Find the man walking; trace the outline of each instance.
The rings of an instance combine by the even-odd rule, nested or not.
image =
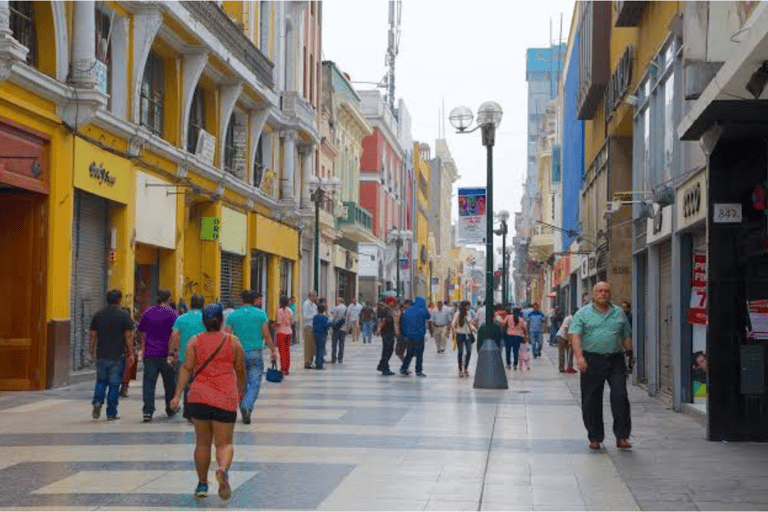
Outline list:
[[[415,354],[416,360],[415,368],[417,377],[426,377],[423,371],[424,338],[426,334],[426,323],[430,318],[424,298],[418,297],[414,300],[414,305],[403,312],[402,321],[402,326],[407,345],[407,351],[400,370],[401,375],[410,375],[409,368],[411,360]]]
[[[392,310],[389,305],[384,305],[379,316],[379,321],[378,330],[382,338],[382,355],[377,370],[381,372],[385,376],[389,376],[394,375],[389,366],[389,361],[394,351],[395,327],[395,318]],[[391,304],[396,304],[395,298],[392,298]]]
[[[313,361],[315,357],[315,341],[313,331],[313,319],[317,312],[317,293],[314,291],[310,291],[307,299],[302,306],[302,334],[304,346],[304,369],[311,369],[313,366]]]
[[[342,297],[338,297],[336,306],[331,310],[332,332],[332,346],[331,363],[342,363],[344,355],[344,344],[347,331],[346,318],[347,308]]]
[[[173,326],[178,317],[176,310],[170,306],[171,292],[167,289],[162,289],[158,291],[157,305],[151,307],[144,313],[138,327],[141,340],[141,352],[144,364],[143,387],[143,422],[151,422],[155,409],[155,395],[158,376],[162,376],[165,395],[166,413],[170,418],[177,412],[169,407],[174,395],[176,382],[175,372],[169,361],[170,338]]]
[[[541,356],[543,340],[542,334],[546,326],[546,322],[547,320],[544,314],[540,311],[538,303],[533,303],[533,309],[527,314],[528,330],[532,346],[533,357],[536,358]]]
[[[177,377],[180,367],[183,363],[184,356],[188,342],[193,336],[206,331],[202,321],[202,310],[204,306],[204,296],[200,294],[194,294],[191,298],[190,304],[191,310],[179,316],[176,320],[173,326],[170,344],[170,351],[175,361],[174,367],[174,371]],[[188,418],[188,411],[184,410],[183,415]]]
[[[97,377],[94,392],[92,418],[99,419],[106,394],[107,406],[107,420],[118,420],[117,410],[120,392],[120,386],[126,363],[124,355],[128,354],[129,364],[133,363],[133,324],[128,313],[119,307],[122,297],[121,291],[115,289],[107,292],[106,297],[107,306],[96,313],[91,320],[89,331],[89,341],[90,355],[96,362]]]
[[[347,308],[347,315],[346,319],[347,327],[347,332],[351,333],[353,342],[358,342],[360,337],[360,318],[362,310],[362,306],[358,304],[354,296],[353,296],[349,305]]]
[[[621,307],[610,304],[611,292],[610,283],[598,282],[593,289],[593,302],[579,310],[573,317],[569,331],[578,368],[581,372],[581,382],[582,416],[588,435],[590,449],[599,449],[604,439],[603,406],[603,393],[605,381],[609,382],[611,409],[614,421],[613,426],[617,449],[630,450],[632,446],[628,439],[631,431],[630,406],[627,393],[626,382],[627,369],[623,351],[629,356],[630,372],[633,364],[631,330]]]
[[[438,301],[437,306],[432,316],[431,323],[433,327],[433,334],[435,341],[437,353],[444,353],[446,346],[446,339],[449,334],[449,327],[452,316],[449,308],[445,307],[442,301]]]
[[[260,389],[260,385],[264,369],[264,364],[262,351],[265,340],[270,348],[272,359],[276,359],[276,350],[272,341],[266,312],[254,306],[258,294],[253,290],[244,290],[241,295],[244,306],[230,313],[226,322],[226,330],[237,336],[240,341],[244,351],[247,380],[246,391],[240,403],[241,418],[244,424],[250,424],[252,411]]]
[[[573,367],[573,351],[571,345],[570,336],[568,333],[573,317],[577,311],[575,307],[571,314],[564,319],[556,335],[558,350],[558,368],[561,373],[567,373],[572,374],[577,372]],[[566,367],[566,359],[567,361],[567,370]]]

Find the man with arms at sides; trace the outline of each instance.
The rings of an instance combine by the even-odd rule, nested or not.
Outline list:
[[[109,291],[106,295],[107,306],[95,314],[90,324],[89,341],[90,355],[96,362],[97,378],[94,392],[92,418],[99,419],[106,394],[107,404],[107,420],[113,420],[119,419],[117,412],[119,397],[119,390],[125,367],[125,353],[129,354],[129,365],[133,361],[133,324],[128,313],[119,307],[123,295],[120,290],[115,289]]]
[[[616,445],[620,450],[629,450],[632,446],[628,440],[631,430],[630,406],[626,386],[627,367],[625,363],[625,352],[629,357],[629,371],[633,365],[631,330],[621,307],[611,304],[611,288],[608,282],[598,282],[593,289],[593,302],[583,307],[574,315],[568,332],[571,336],[572,347],[581,375],[580,379],[583,419],[588,435],[590,449],[599,449],[604,439],[603,406],[603,395],[604,385],[607,380],[610,387],[610,399]]]
[[[203,295],[199,294],[194,294],[191,298],[190,304],[191,310],[179,316],[173,326],[170,345],[170,351],[176,360],[174,367],[178,381],[178,372],[182,364],[187,345],[189,341],[192,337],[205,331],[202,318],[202,311],[205,300]],[[188,411],[184,411],[184,416],[188,418]]]
[[[314,317],[317,313],[317,292],[310,291],[307,299],[302,306],[302,335],[304,347],[304,369],[312,369],[315,355],[315,341],[313,331],[313,321]]]
[[[344,346],[347,329],[346,321],[347,307],[343,298],[338,296],[336,306],[331,310],[332,332],[332,342],[331,347],[332,351],[331,358],[331,363],[342,363],[344,355]]]
[[[250,424],[252,411],[259,393],[262,376],[264,372],[264,364],[262,352],[265,340],[270,348],[272,360],[276,358],[276,350],[272,341],[266,312],[254,306],[258,294],[253,290],[244,290],[241,295],[244,305],[228,315],[226,322],[226,330],[237,336],[243,348],[247,380],[246,391],[240,403],[241,416],[244,424]]]

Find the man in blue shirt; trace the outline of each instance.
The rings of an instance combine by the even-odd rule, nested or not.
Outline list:
[[[326,308],[324,304],[317,305],[317,313],[312,320],[312,328],[315,344],[315,369],[322,370],[324,361],[325,348],[328,332],[332,325],[331,319],[325,314]]]
[[[194,336],[206,331],[202,321],[202,310],[204,306],[204,296],[200,294],[194,294],[191,298],[190,304],[191,310],[179,316],[173,324],[169,351],[174,361],[174,370],[177,377],[177,384],[179,372],[189,340]],[[188,418],[188,410],[183,412],[185,418]],[[186,395],[187,389],[184,390]]]
[[[402,315],[402,326],[403,332],[408,348],[400,370],[401,375],[410,375],[409,368],[411,360],[415,355],[416,359],[415,370],[418,377],[426,377],[422,370],[424,346],[424,340],[426,332],[426,322],[432,317],[426,307],[425,299],[421,297],[417,297],[413,306],[404,311]]]
[[[546,324],[546,317],[539,309],[539,303],[533,303],[533,310],[527,315],[528,330],[532,345],[533,358],[541,357],[542,343],[543,343],[542,334]]]
[[[240,406],[242,420],[246,424],[250,424],[252,411],[259,393],[261,380],[264,370],[264,364],[262,352],[265,340],[270,348],[272,359],[276,358],[276,348],[272,341],[267,315],[262,309],[256,308],[254,304],[258,294],[253,290],[244,290],[241,295],[244,306],[229,314],[226,321],[226,330],[234,334],[239,338],[244,350],[247,379],[246,392],[242,399]]]

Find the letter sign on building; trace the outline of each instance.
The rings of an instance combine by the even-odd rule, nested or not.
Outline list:
[[[684,229],[706,218],[707,210],[707,194],[706,173],[702,171],[677,188],[675,201],[677,212],[677,221],[678,229]]]

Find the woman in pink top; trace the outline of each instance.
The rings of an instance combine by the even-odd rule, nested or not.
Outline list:
[[[195,373],[187,395],[189,413],[195,427],[196,439],[194,458],[199,481],[194,496],[205,498],[208,494],[208,474],[211,458],[211,443],[216,445],[216,457],[219,467],[215,473],[219,485],[218,494],[223,499],[231,498],[231,488],[228,481],[228,470],[233,460],[233,433],[240,398],[245,394],[246,378],[243,347],[237,337],[221,331],[223,311],[220,305],[212,304],[204,308],[202,318],[206,331],[191,338],[187,346],[175,393],[170,405],[173,410],[178,410],[181,392],[186,388],[191,374]]]
[[[276,314],[276,332],[277,344],[279,349],[281,370],[284,375],[289,375],[290,361],[290,349],[292,333],[293,315],[291,310],[288,305],[289,301],[287,296],[280,297],[280,305]]]
[[[501,325],[504,330],[504,337],[506,353],[506,362],[508,370],[512,368],[517,371],[520,346],[524,341],[527,336],[527,329],[524,321],[521,317],[520,309],[514,308],[511,313],[506,316]],[[514,365],[511,364],[510,352],[514,353]]]

